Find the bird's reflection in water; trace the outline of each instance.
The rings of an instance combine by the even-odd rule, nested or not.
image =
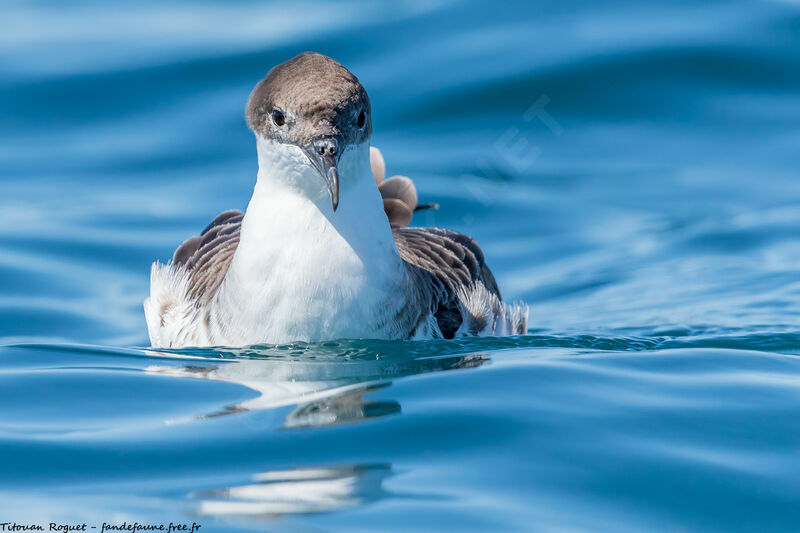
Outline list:
[[[376,501],[384,496],[383,482],[392,472],[389,464],[342,466],[269,471],[254,475],[251,483],[217,490],[204,491],[193,494],[192,499],[196,501],[198,514],[230,519],[241,518],[275,518],[282,515],[339,511]]]
[[[163,375],[204,379],[238,383],[259,393],[258,397],[239,403],[225,406],[214,412],[199,414],[200,418],[220,417],[243,412],[295,405],[286,416],[282,428],[287,429],[331,425],[399,413],[402,407],[394,400],[372,400],[365,396],[372,392],[390,385],[392,380],[407,376],[439,371],[478,367],[489,360],[486,354],[474,354],[431,357],[348,358],[274,355],[257,358],[227,360],[219,364],[205,366],[198,364],[183,366],[149,366],[146,371]]]
[[[363,398],[365,394],[387,386],[390,383],[380,383],[372,385],[366,385],[357,389],[346,391],[331,397],[302,404],[288,414],[285,420],[284,427],[289,428],[296,428],[318,426],[355,421],[362,419],[382,416],[399,413],[401,409],[399,404],[395,401],[375,401]]]
[[[218,355],[225,361],[215,362],[211,359],[185,366],[150,366],[146,371],[163,375],[214,380],[237,383],[258,392],[258,396],[243,402],[226,406],[216,411],[196,416],[191,420],[232,415],[244,412],[288,406],[294,406],[283,419],[281,429],[294,429],[345,423],[400,413],[401,407],[397,401],[369,399],[369,393],[385,388],[395,379],[431,372],[478,367],[490,359],[484,354],[424,356],[405,355],[337,357],[303,354],[299,356],[247,354],[225,352]],[[190,495],[199,514],[234,521],[275,518],[283,515],[339,511],[375,501],[387,496],[382,485],[391,472],[391,464],[318,466],[288,470],[274,470],[255,474],[247,482],[214,490],[199,491]]]

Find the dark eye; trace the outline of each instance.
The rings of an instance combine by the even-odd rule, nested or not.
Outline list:
[[[274,123],[278,126],[283,126],[285,123],[285,119],[284,114],[280,111],[276,109],[272,111],[272,116]]]
[[[365,126],[366,120],[366,112],[362,110],[358,116],[357,120],[357,124],[359,128],[363,128]]]

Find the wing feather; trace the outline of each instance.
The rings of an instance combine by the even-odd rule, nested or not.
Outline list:
[[[200,236],[193,237],[188,240],[176,250],[173,262],[177,265],[182,265],[189,275],[188,292],[189,297],[205,302],[213,296],[227,273],[239,242],[241,223],[245,214],[236,210],[230,210],[223,213],[216,217],[202,232]]]
[[[452,339],[459,331],[468,334],[477,334],[487,329],[487,321],[491,320],[491,332],[495,331],[497,321],[506,311],[494,277],[485,262],[483,252],[473,239],[457,232],[436,228],[395,228],[393,232],[396,244],[401,257],[416,273],[416,282],[420,287],[423,301],[432,311],[443,336]]]
[[[409,271],[417,294],[418,313],[405,310],[403,316],[419,315],[418,323],[411,328],[410,334],[414,336],[416,330],[431,314],[443,338],[451,338],[460,334],[524,333],[527,327],[527,307],[503,304],[494,276],[485,262],[482,250],[472,238],[454,231],[436,228],[393,227],[392,231],[399,254]],[[187,295],[198,304],[209,301],[215,295],[229,268],[239,242],[243,213],[239,211],[228,211],[221,214],[205,228],[201,234],[186,241],[176,250],[173,260],[174,266],[185,269],[188,281]]]

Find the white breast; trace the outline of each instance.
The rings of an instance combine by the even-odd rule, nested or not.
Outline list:
[[[344,153],[340,162],[340,205],[335,214],[323,180],[307,162],[301,151],[293,146],[263,140],[259,140],[259,177],[242,225],[240,242],[228,273],[212,303],[210,333],[214,344],[238,345],[367,337],[374,338],[397,338],[408,332],[399,332],[392,319],[404,305],[403,288],[407,282],[405,270],[398,254],[380,196],[370,171],[368,145],[358,146]]]

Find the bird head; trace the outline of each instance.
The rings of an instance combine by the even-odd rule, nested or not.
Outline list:
[[[339,205],[340,161],[349,148],[368,142],[372,132],[371,108],[368,95],[356,76],[336,61],[319,53],[305,52],[275,67],[256,85],[249,98],[246,113],[248,126],[259,138],[282,145],[289,149],[298,149],[303,155],[303,163],[314,168],[327,189],[334,212]]]

